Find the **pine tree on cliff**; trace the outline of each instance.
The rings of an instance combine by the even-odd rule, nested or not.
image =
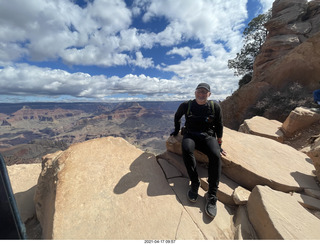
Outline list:
[[[234,75],[237,76],[243,76],[239,81],[239,89],[243,85],[251,81],[253,72],[253,64],[256,57],[259,54],[261,47],[265,41],[268,33],[264,25],[271,17],[271,9],[265,13],[253,18],[246,28],[244,30],[243,34],[244,40],[244,44],[241,50],[234,59],[228,60],[228,69],[234,69]]]

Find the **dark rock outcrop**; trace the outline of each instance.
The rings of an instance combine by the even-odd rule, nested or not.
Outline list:
[[[265,25],[269,33],[260,53],[256,58],[254,65],[253,80],[242,87],[231,96],[221,103],[224,114],[225,125],[233,129],[238,129],[243,120],[254,115],[252,108],[269,93],[278,91],[282,91],[294,83],[300,84],[309,96],[312,97],[312,90],[319,89],[320,65],[320,1],[309,1],[311,2],[297,0],[293,1],[289,0],[276,0],[273,4],[272,19]]]

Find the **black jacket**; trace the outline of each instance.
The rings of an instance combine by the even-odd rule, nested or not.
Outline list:
[[[180,129],[182,116],[185,115],[186,123],[185,121],[186,131],[189,132],[193,132],[200,133],[204,132],[212,136],[217,136],[217,138],[221,138],[223,134],[223,127],[222,112],[220,106],[217,102],[214,102],[214,115],[211,107],[210,100],[204,105],[199,105],[195,99],[191,101],[191,105],[189,115],[188,113],[189,101],[186,101],[181,104],[175,114],[174,122],[175,126],[175,133],[178,133]]]

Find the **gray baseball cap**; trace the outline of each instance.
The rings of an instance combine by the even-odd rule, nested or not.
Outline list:
[[[210,86],[206,83],[202,83],[198,84],[198,85],[196,89],[204,88],[205,89],[209,91],[210,93]]]

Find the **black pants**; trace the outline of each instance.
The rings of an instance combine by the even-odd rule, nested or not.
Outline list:
[[[209,189],[208,194],[216,196],[220,178],[221,172],[221,165],[220,148],[216,138],[207,135],[188,133],[186,133],[183,138],[182,143],[182,149],[183,159],[191,182],[198,182],[198,175],[196,167],[196,160],[194,156],[194,150],[196,149],[207,155],[209,160],[208,171],[208,177]]]

